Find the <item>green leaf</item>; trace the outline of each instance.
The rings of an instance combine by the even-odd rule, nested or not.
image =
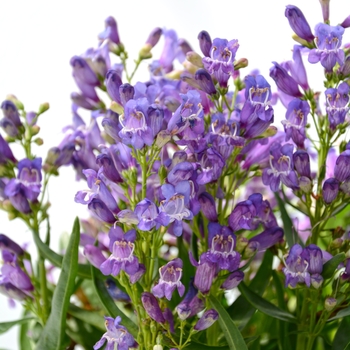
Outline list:
[[[350,331],[349,333],[350,325],[350,317],[345,317],[342,321],[339,326],[336,334],[334,338],[332,350],[349,350],[350,348]]]
[[[251,290],[255,291],[257,294],[262,295],[266,288],[269,283],[271,276],[272,272],[272,268],[273,254],[268,249],[265,253],[263,260],[259,269],[249,286]],[[239,324],[240,329],[244,327],[252,316],[256,309],[244,298],[241,294],[236,300],[227,310],[232,319]]]
[[[200,343],[191,342],[188,348],[190,350],[229,350],[231,349],[227,346],[219,347],[221,346],[210,346]]]
[[[74,289],[75,279],[77,275],[78,265],[78,251],[80,236],[80,227],[78,218],[76,218],[74,224],[73,229],[67,249],[62,262],[62,268],[58,282],[53,295],[51,312],[46,324],[40,336],[36,349],[37,350],[55,349],[60,350],[64,347],[67,312],[71,295]]]
[[[20,328],[19,335],[19,340],[20,350],[31,350],[33,349],[32,345],[32,341],[28,336],[29,327],[28,323],[23,323]]]
[[[291,314],[286,311],[282,310],[273,304],[269,302],[257,294],[252,291],[249,287],[244,284],[244,282],[241,282],[238,287],[243,296],[256,308],[260,311],[268,315],[286,322],[297,322],[296,318]]]
[[[38,233],[39,232],[37,232],[33,230],[33,234],[35,243],[43,257],[49,261],[55,266],[61,268],[62,266],[63,257],[52,250],[42,241]],[[89,265],[79,264],[78,265],[78,276],[87,279],[91,279],[90,269]]]
[[[350,315],[350,306],[346,308],[339,311],[336,315],[336,316],[333,317],[327,320],[329,321],[326,322],[330,322],[337,319],[348,316]]]
[[[69,307],[68,313],[78,319],[97,328],[98,329],[104,331],[106,330],[105,325],[105,321],[103,317],[98,313],[91,310],[85,310],[78,307],[73,304],[70,304]]]
[[[214,309],[218,312],[219,316],[218,321],[222,330],[224,334],[230,350],[241,350],[248,349],[242,335],[225,309],[217,299],[213,296],[209,296],[209,300]]]
[[[275,196],[277,200],[279,208],[281,215],[281,217],[283,224],[284,233],[289,247],[291,247],[296,243],[302,244],[303,243],[298,241],[300,241],[298,236],[295,230],[293,230],[293,223],[285,207],[285,203],[284,202],[280,197],[278,193],[279,192],[274,192]]]
[[[323,267],[323,270],[322,275],[325,280],[330,278],[333,276],[334,272],[337,268],[339,264],[345,260],[345,253],[343,252],[336,255],[325,263]]]
[[[98,271],[95,267],[91,266],[91,271],[92,279],[94,283],[95,290],[99,298],[105,309],[110,317],[114,317],[120,316],[122,319],[121,324],[126,327],[130,334],[137,338],[138,333],[138,329],[134,322],[119,309],[115,303],[113,299],[108,292],[104,283],[101,279],[97,277]]]
[[[21,319],[13,321],[5,322],[0,323],[0,334],[2,334],[6,332],[11,328],[14,326],[19,325],[26,323],[31,320],[33,319],[33,317],[29,317],[27,318]]]

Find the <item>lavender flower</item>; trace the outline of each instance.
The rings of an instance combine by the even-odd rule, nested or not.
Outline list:
[[[322,195],[325,203],[329,204],[334,201],[337,197],[339,191],[339,187],[340,185],[338,180],[334,178],[328,178],[324,183],[322,189]]]
[[[305,129],[307,122],[307,116],[310,112],[310,108],[308,102],[298,99],[294,99],[289,103],[288,108],[286,114],[286,120],[282,121],[286,135],[286,142],[291,138],[299,148],[304,148],[304,142],[306,138]]]
[[[299,283],[305,283],[309,288],[311,282],[310,278],[310,274],[308,271],[309,262],[303,257],[303,248],[299,244],[295,244],[290,250],[289,254],[285,261],[286,266],[282,269],[286,277],[285,284],[286,287],[290,286],[294,288]]]
[[[350,89],[349,85],[345,82],[344,82],[339,85],[337,89],[333,88],[330,88],[325,91],[327,107],[327,113],[329,120],[331,130],[336,130],[337,125],[344,123],[346,115],[350,109],[349,104],[349,93]]]
[[[138,258],[134,255],[134,251],[135,247],[134,242],[136,238],[136,230],[130,230],[124,235],[123,231],[118,227],[110,229],[109,234],[110,242],[109,247],[112,254],[107,260],[100,265],[100,269],[103,274],[106,275],[112,274],[113,276],[117,276],[123,269],[127,274],[132,275],[136,274],[139,269],[139,263]]]
[[[182,272],[182,268],[183,264],[181,259],[178,258],[171,261],[159,269],[160,279],[157,285],[152,288],[152,292],[156,297],[161,298],[165,296],[168,300],[171,300],[172,295],[175,289],[177,288],[181,298],[185,291],[185,288],[181,282]]]
[[[212,45],[210,49],[210,54],[208,57],[204,57],[203,60],[204,67],[218,82],[221,87],[227,87],[227,81],[234,71],[233,63],[234,63],[236,53],[239,47],[238,40],[233,40],[229,41],[225,39],[216,38],[213,41]]]
[[[99,34],[99,38],[103,40],[109,39],[112,42],[118,45],[121,44],[118,31],[117,24],[114,18],[110,16],[105,21],[105,30],[101,33]]]
[[[121,319],[122,317],[118,316],[114,319],[110,317],[105,317],[105,324],[107,332],[103,334],[102,338],[93,346],[94,350],[100,349],[104,344],[107,340],[106,350],[114,350],[116,345],[118,350],[127,350],[133,348],[137,345],[133,337],[127,330],[124,326],[120,325]]]
[[[338,181],[342,182],[346,180],[350,177],[350,150],[346,150],[340,154],[336,161],[336,164],[334,170],[334,176]]]
[[[153,294],[148,292],[144,292],[141,296],[141,300],[144,308],[149,316],[158,323],[165,323],[165,319],[160,308],[157,300]]]
[[[298,182],[296,174],[294,170],[293,159],[293,145],[289,144],[286,144],[282,146],[279,144],[275,144],[271,146],[270,153],[270,168],[264,170],[262,178],[264,184],[270,186],[271,190],[275,192],[278,191],[281,182],[287,186],[293,188],[298,188]]]
[[[340,26],[331,26],[327,24],[323,23],[319,23],[315,28],[316,40],[316,44],[317,48],[310,51],[308,58],[310,63],[316,63],[321,62],[321,65],[325,68],[326,72],[331,72],[337,62],[341,66],[343,65],[345,57],[344,51],[340,47],[342,43],[342,36],[344,32],[344,28]]]

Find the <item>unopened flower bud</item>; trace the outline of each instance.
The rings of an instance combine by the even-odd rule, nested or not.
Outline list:
[[[209,328],[218,318],[219,316],[216,310],[212,309],[208,310],[207,310],[198,321],[194,327],[194,330],[199,331]]]
[[[157,300],[154,295],[148,292],[144,292],[141,296],[141,300],[144,308],[149,316],[154,320],[159,323],[165,323],[165,320]]]
[[[323,17],[324,22],[327,23],[329,22],[329,6],[330,0],[319,0],[319,1],[321,5]]]
[[[43,139],[41,138],[36,138],[35,140],[34,138],[34,143],[38,145],[39,146],[43,145],[44,143]]]
[[[244,68],[248,66],[248,59],[244,58],[241,58],[235,62],[234,65],[234,69],[237,70]]]
[[[339,238],[334,239],[331,243],[331,249],[337,249],[341,247],[343,243],[343,239]]]
[[[186,57],[187,61],[191,62],[194,65],[200,68],[203,68],[202,57],[200,55],[193,51],[189,51],[188,53],[187,51]]]
[[[208,32],[205,31],[201,31],[198,35],[198,37],[200,48],[203,54],[208,57],[210,56],[210,50],[212,45],[212,41],[210,36]]]
[[[296,34],[301,38],[309,42],[314,40],[314,36],[311,31],[311,29],[302,12],[298,7],[292,5],[288,5],[285,11],[285,15],[287,18],[291,27]]]
[[[337,197],[339,190],[339,182],[337,179],[333,178],[329,178],[324,182],[322,190],[322,195],[325,203],[328,204],[329,204],[334,201]]]
[[[156,344],[158,345],[154,345],[153,350],[163,350],[163,349],[162,345]]]
[[[123,114],[124,110],[122,106],[118,103],[114,101],[112,101],[110,107],[111,110],[116,113],[121,114],[119,115]]]
[[[319,289],[322,284],[324,279],[323,278],[320,274],[313,274],[315,275],[311,275],[311,284],[315,289]]]
[[[49,111],[50,106],[48,102],[47,102],[45,103],[44,103],[40,105],[38,110],[38,114],[42,114],[46,112],[48,109]]]
[[[324,306],[325,304],[325,309],[328,311],[332,311],[336,305],[337,304],[337,300],[336,299],[332,297],[327,297],[329,298],[326,298],[325,302]]]

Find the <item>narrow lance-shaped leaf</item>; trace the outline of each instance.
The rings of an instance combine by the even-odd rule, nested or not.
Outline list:
[[[213,307],[215,308],[219,315],[218,321],[228,343],[230,350],[243,350],[248,349],[242,335],[225,309],[217,299],[213,296],[209,296],[209,300]]]
[[[76,218],[74,224],[73,229],[66,252],[63,258],[62,264],[62,268],[58,282],[53,295],[51,312],[46,324],[41,334],[37,345],[36,350],[45,350],[49,349],[56,350],[61,350],[64,346],[67,312],[71,295],[74,289],[75,279],[77,275],[78,265],[78,249],[80,237],[80,227],[78,218]]]
[[[61,268],[62,264],[63,257],[52,250],[41,240],[39,235],[37,231],[33,231],[33,235],[36,246],[37,246],[44,258],[51,262],[54,266]],[[89,266],[88,265],[78,264],[78,275],[83,278],[87,279],[91,278]]]
[[[350,348],[350,331],[349,333],[350,325],[350,317],[345,317],[342,321],[339,326],[336,334],[334,338],[332,350],[349,350]]]
[[[238,287],[243,296],[255,307],[260,311],[268,315],[281,320],[289,322],[297,322],[296,318],[291,314],[286,311],[284,311],[277,307],[249,289],[242,281]]]
[[[345,256],[344,252],[343,252],[336,255],[325,263],[323,267],[323,270],[322,275],[324,279],[328,279],[332,277],[339,264],[345,260]]]
[[[295,230],[293,230],[293,226],[294,226],[286,209],[284,203],[280,197],[277,192],[275,192],[275,196],[277,200],[279,208],[281,213],[281,217],[283,222],[283,226],[286,239],[289,246],[290,247],[297,243],[302,244]]]
[[[108,313],[108,316],[115,318],[115,317],[120,316],[122,319],[122,325],[126,327],[130,334],[137,338],[138,333],[138,329],[134,322],[131,321],[129,317],[124,314],[117,306],[112,298],[109,294],[103,281],[97,277],[98,271],[95,267],[91,266],[91,270],[92,278],[94,284],[95,290],[101,302]]]
[[[32,317],[27,317],[29,318],[25,318],[13,321],[5,322],[0,323],[0,334],[2,334],[6,332],[11,328],[14,326],[23,324],[28,322],[34,318]]]

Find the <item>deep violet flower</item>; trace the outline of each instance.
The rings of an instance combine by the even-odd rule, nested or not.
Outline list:
[[[311,31],[311,29],[302,12],[298,7],[291,5],[287,5],[285,12],[285,15],[287,18],[291,27],[296,34],[301,38],[307,41],[313,41],[314,37],[314,36]]]

